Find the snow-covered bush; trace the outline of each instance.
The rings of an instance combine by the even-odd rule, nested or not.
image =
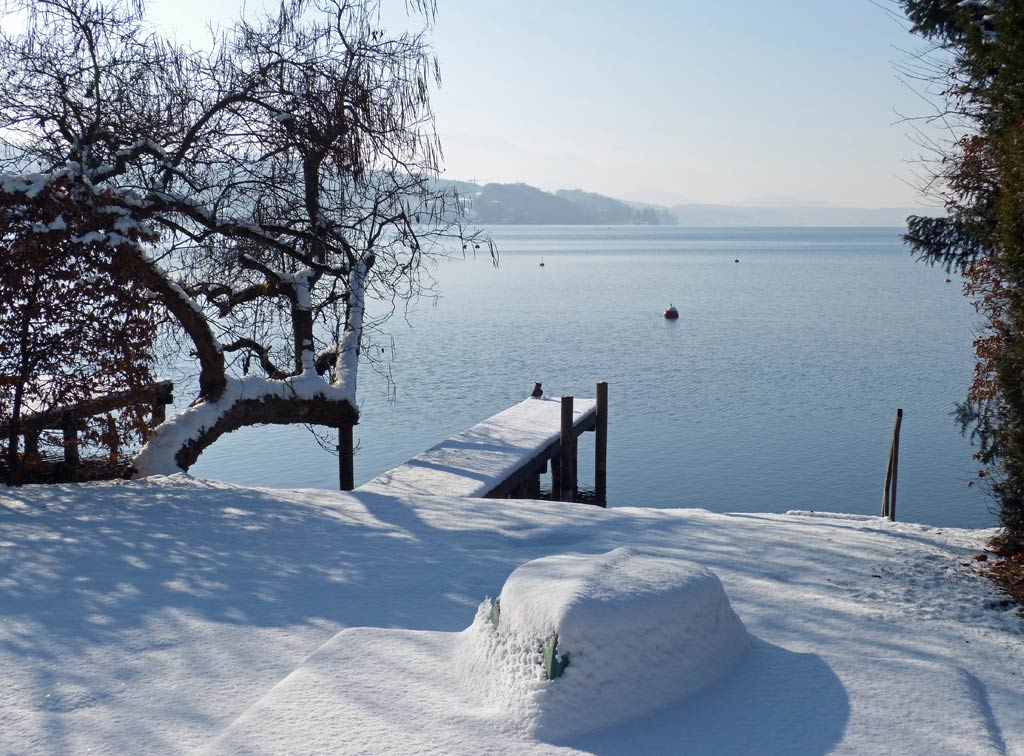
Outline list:
[[[731,673],[750,646],[749,636],[731,607],[718,578],[705,567],[670,556],[621,548],[599,555],[565,554],[525,562],[508,577],[497,602],[485,601],[479,608],[473,625],[464,632],[456,653],[460,674],[486,705],[505,710],[518,733],[555,741],[633,718],[690,695]]]

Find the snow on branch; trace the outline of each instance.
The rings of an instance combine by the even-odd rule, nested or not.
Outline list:
[[[203,441],[203,436],[210,433],[218,435],[226,431],[218,427],[227,425],[227,431],[233,430],[232,416],[244,402],[253,408],[260,405],[273,406],[274,400],[313,402],[320,400],[344,406],[355,417],[355,396],[353,387],[328,384],[313,372],[278,380],[252,376],[228,379],[221,395],[214,401],[203,401],[170,418],[158,427],[151,438],[132,461],[138,476],[167,475],[181,472],[189,466],[180,464],[181,452]]]
[[[360,259],[355,265],[349,287],[349,307],[346,319],[345,329],[340,346],[335,369],[335,384],[345,388],[355,395],[356,389],[358,362],[362,337],[365,308],[366,285],[369,272],[375,259],[371,256]]]

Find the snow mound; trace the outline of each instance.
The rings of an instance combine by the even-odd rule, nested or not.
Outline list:
[[[730,674],[750,647],[749,635],[730,605],[718,578],[709,570],[692,562],[624,547],[599,555],[567,554],[547,557],[524,563],[509,576],[496,602],[484,601],[471,627],[464,632],[457,647],[456,664],[464,683],[491,709],[502,710],[511,729],[523,736],[557,742],[576,735],[630,720],[690,695]]]

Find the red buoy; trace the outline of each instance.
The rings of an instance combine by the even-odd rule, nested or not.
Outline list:
[[[668,308],[664,312],[664,318],[672,320],[678,319],[679,315],[678,311],[675,306],[670,304]]]

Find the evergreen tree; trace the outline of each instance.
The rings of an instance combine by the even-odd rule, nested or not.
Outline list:
[[[900,0],[915,32],[934,42],[945,55],[939,69],[946,100],[945,120],[961,133],[945,151],[933,179],[946,190],[947,218],[909,218],[906,239],[924,260],[964,273],[966,290],[982,317],[985,330],[975,341],[977,362],[974,379],[966,401],[957,409],[961,424],[979,444],[980,476],[986,480],[998,504],[1002,529],[997,545],[1007,554],[1024,552],[1024,0]]]

